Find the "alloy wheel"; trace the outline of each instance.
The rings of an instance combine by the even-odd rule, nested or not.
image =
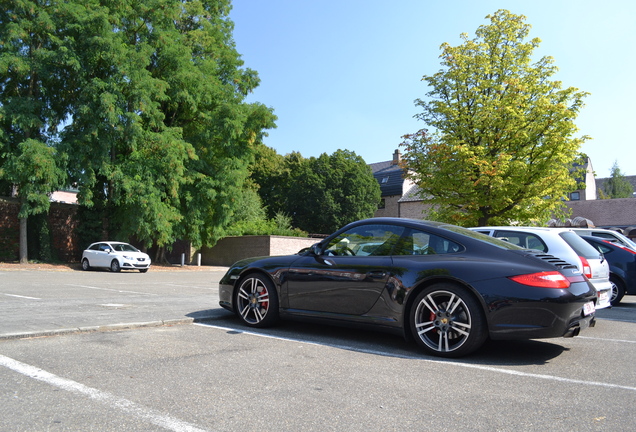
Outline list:
[[[267,283],[259,277],[253,276],[243,280],[238,290],[237,297],[237,301],[238,311],[240,316],[246,324],[253,325],[258,325],[264,322],[269,314],[271,305],[270,296],[270,289]]]

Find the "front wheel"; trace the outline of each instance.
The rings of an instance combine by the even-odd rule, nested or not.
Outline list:
[[[118,260],[115,259],[111,262],[110,269],[113,272],[120,272],[121,270],[120,264],[119,264]]]
[[[141,273],[145,273],[150,269],[146,268],[144,269],[140,269],[139,272]]]
[[[278,319],[278,298],[276,290],[273,283],[266,276],[258,274],[251,274],[239,281],[237,290],[235,296],[236,311],[243,322],[247,325],[253,327],[266,327],[275,323]]]
[[[410,326],[416,341],[425,351],[436,356],[449,357],[460,357],[475,351],[483,344],[487,337],[487,327],[485,315],[478,301],[464,288],[452,284],[440,283],[428,287],[417,296],[410,313]]]

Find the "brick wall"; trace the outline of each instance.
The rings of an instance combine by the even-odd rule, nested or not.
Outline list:
[[[273,236],[244,236],[240,237],[228,237],[221,239],[213,248],[203,248],[201,252],[201,263],[205,265],[228,266],[241,259],[258,256],[290,255],[319,241],[318,239],[312,238]]]
[[[19,206],[17,199],[4,199],[0,198],[0,261],[15,261],[19,260],[19,222],[18,218]]]
[[[59,260],[65,262],[79,262],[81,255],[76,234],[77,221],[75,217],[77,210],[77,206],[69,204],[51,203],[49,214],[49,223],[52,239],[52,245],[57,254]],[[19,222],[18,218],[19,206],[19,200],[12,198],[0,198],[0,261],[19,261]]]

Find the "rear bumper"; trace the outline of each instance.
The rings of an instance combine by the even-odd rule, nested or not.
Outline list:
[[[598,298],[596,305],[596,309],[602,309],[606,308],[611,307],[611,302],[610,304],[612,287],[609,279],[600,281],[594,280],[590,281],[596,290]]]

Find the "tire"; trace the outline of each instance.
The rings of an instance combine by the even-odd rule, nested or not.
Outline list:
[[[140,273],[144,273],[148,272],[149,269],[147,268],[145,269],[140,269],[139,271]]]
[[[235,294],[235,309],[242,322],[251,327],[265,327],[270,326],[278,320],[279,314],[278,306],[279,308],[278,296],[273,283],[266,276],[258,274],[250,274],[238,282]]]
[[[110,267],[111,272],[120,272],[121,270],[120,264],[119,264],[118,260],[114,259],[115,260],[112,260]]]
[[[82,269],[85,271],[89,271],[91,268],[88,259],[84,258],[82,261]]]
[[[621,301],[625,294],[625,287],[622,281],[617,277],[611,274],[610,278],[610,282],[612,286],[612,289],[610,302],[612,306],[617,306]]]
[[[466,289],[453,284],[439,283],[424,289],[417,297],[410,310],[409,317],[412,333],[418,345],[430,354],[443,357],[460,357],[473,352],[483,345],[488,335],[487,326],[484,312],[478,301]]]

